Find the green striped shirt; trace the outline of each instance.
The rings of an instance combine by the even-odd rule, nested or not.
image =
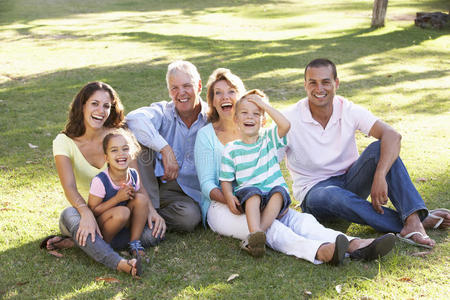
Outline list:
[[[288,189],[287,185],[282,175],[279,165],[277,154],[277,150],[287,145],[287,137],[280,138],[278,134],[277,126],[272,128],[264,130],[262,134],[254,144],[246,144],[239,140],[228,143],[225,148],[222,156],[220,173],[219,177],[220,181],[236,181],[236,186],[235,191],[245,187],[257,187],[266,193],[276,186],[282,186]]]

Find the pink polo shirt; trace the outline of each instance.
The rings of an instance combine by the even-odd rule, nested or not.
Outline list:
[[[354,104],[341,96],[335,96],[333,100],[333,113],[325,129],[317,121],[312,118],[307,98],[301,100],[282,113],[291,121],[291,128],[287,135],[288,143],[286,149],[287,165],[293,180],[293,186],[294,197],[301,203],[309,190],[317,183],[331,177],[344,174],[348,169],[359,157],[355,137],[356,129],[367,135],[377,119],[373,114],[366,109]]]

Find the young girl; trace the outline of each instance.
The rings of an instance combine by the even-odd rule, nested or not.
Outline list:
[[[112,239],[125,227],[130,227],[131,235],[129,245],[130,254],[137,258],[137,275],[141,275],[141,258],[145,253],[140,238],[146,224],[149,211],[148,201],[145,201],[140,191],[140,184],[138,174],[136,170],[128,167],[131,160],[138,151],[138,145],[130,132],[123,129],[118,129],[106,135],[103,141],[103,149],[108,168],[93,178],[88,201],[88,205],[93,212],[96,218],[104,239],[107,243],[111,243]]]

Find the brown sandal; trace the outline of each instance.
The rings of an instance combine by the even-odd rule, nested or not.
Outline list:
[[[128,260],[126,262],[128,266],[130,266],[129,274],[132,275],[133,278],[140,278],[140,277],[142,274],[142,264],[139,257],[139,259],[132,258],[134,259]],[[131,262],[132,260],[136,260],[136,262],[134,266]],[[133,269],[136,269],[135,274],[133,274]]]

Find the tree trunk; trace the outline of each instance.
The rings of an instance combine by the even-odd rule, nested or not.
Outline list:
[[[387,8],[388,0],[374,0],[373,13],[372,18],[372,22],[371,26],[374,27],[383,27],[384,25],[386,12]]]

